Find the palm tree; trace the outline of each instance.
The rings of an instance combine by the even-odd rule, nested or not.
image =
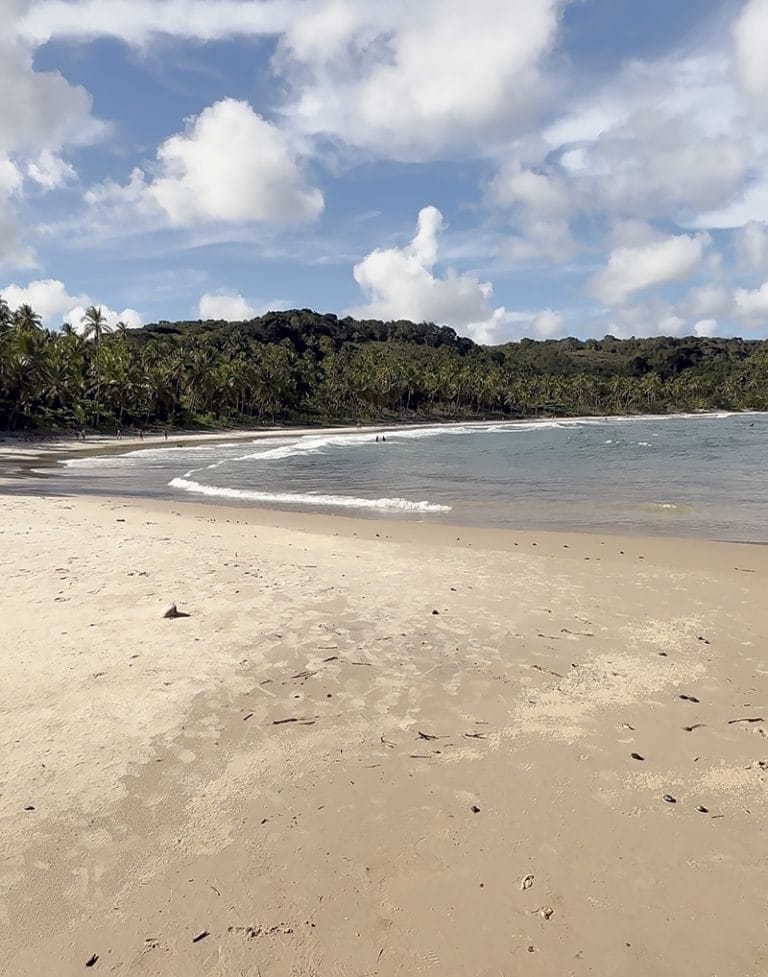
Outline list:
[[[42,329],[42,318],[27,304],[22,304],[13,315],[14,326],[21,332],[36,332]]]
[[[10,329],[13,323],[13,315],[7,302],[0,295],[0,334]]]
[[[83,330],[82,334],[85,339],[93,339],[95,346],[96,390],[95,404],[96,414],[96,427],[99,428],[101,405],[101,347],[103,336],[111,331],[103,311],[102,307],[92,305],[85,312],[81,319]]]

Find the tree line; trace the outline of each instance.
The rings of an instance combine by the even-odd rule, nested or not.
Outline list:
[[[708,410],[768,410],[768,341],[706,338],[672,338],[523,341],[484,347],[446,327],[428,323],[364,321],[301,310],[273,312],[247,322],[161,322],[131,331],[122,324],[111,330],[98,306],[88,309],[79,328],[44,329],[40,317],[27,305],[13,312],[0,298],[0,429],[51,430],[174,427],[217,427],[272,423],[342,423],[402,419],[456,419],[550,415],[572,416]]]

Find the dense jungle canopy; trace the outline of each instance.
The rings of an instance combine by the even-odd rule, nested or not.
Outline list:
[[[573,416],[709,410],[768,410],[768,341],[727,338],[679,338],[522,340],[495,346],[480,346],[447,327],[424,323],[363,321],[305,310],[271,312],[242,324],[219,321],[162,322],[131,331],[120,324],[111,331],[98,307],[88,309],[81,327],[49,331],[28,305],[13,312],[0,298],[0,428],[8,430],[97,429],[171,427],[226,427],[274,423],[325,423],[533,416],[544,414]]]

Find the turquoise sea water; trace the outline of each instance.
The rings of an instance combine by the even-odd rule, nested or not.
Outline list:
[[[135,451],[127,455],[71,460],[61,481],[66,489],[111,494],[169,496],[199,501],[405,518],[502,527],[652,533],[768,542],[768,414],[711,415],[565,420],[499,424],[473,424],[389,431],[383,443],[367,432],[272,439],[258,442]]]

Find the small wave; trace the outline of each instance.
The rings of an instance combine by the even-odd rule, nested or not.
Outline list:
[[[279,446],[237,457],[234,461],[247,461],[251,460],[262,461],[280,460],[292,457],[319,453],[327,446],[343,447],[371,442],[371,434],[347,435],[304,436]]]
[[[450,424],[406,430],[402,429],[386,429],[384,433],[390,443],[424,440],[437,437],[503,433],[514,434],[551,429],[563,429],[597,422],[593,420],[573,419],[519,422],[478,422],[463,424]],[[277,446],[239,456],[233,461],[275,461],[320,453],[327,447],[342,448],[370,445],[375,435],[370,432],[341,435],[305,436],[284,442]]]
[[[156,462],[161,462],[169,460],[177,460],[181,451],[198,453],[213,452],[225,448],[237,447],[237,443],[199,444],[189,443],[182,448],[176,445],[171,446],[140,448],[118,453],[110,453],[102,455],[88,455],[60,460],[61,465],[68,468],[124,468],[145,460]],[[98,443],[93,446],[99,448]]]
[[[236,489],[202,484],[184,477],[177,477],[170,482],[169,486],[191,493],[220,498],[227,498],[258,502],[308,506],[320,506],[359,509],[386,510],[409,512],[450,512],[452,507],[431,503],[427,501],[415,502],[398,498],[368,499],[350,496],[323,495],[291,493],[275,493]]]

